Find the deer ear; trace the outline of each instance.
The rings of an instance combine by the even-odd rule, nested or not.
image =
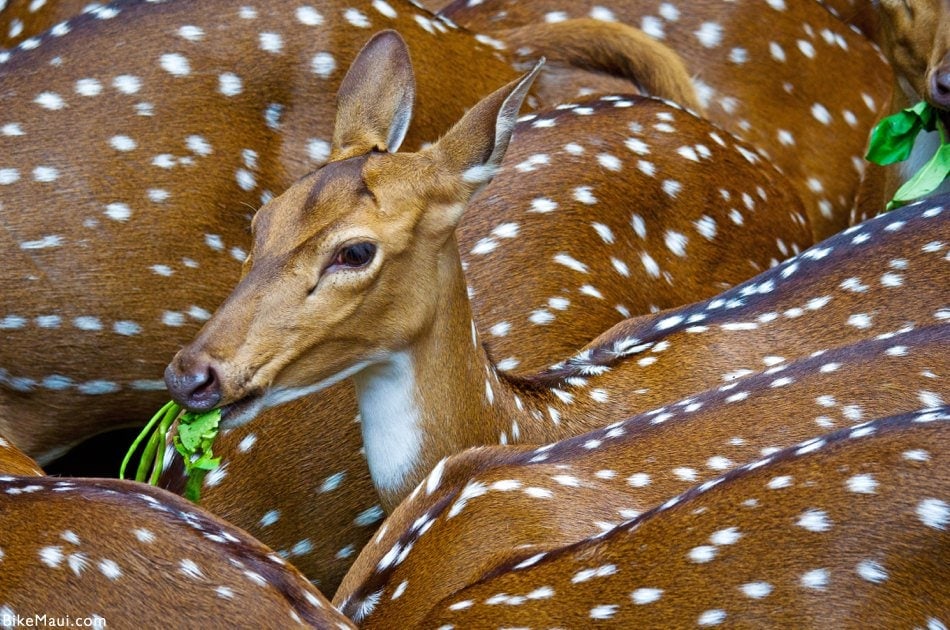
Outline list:
[[[458,175],[472,193],[491,180],[504,158],[521,107],[532,84],[544,63],[542,58],[530,72],[496,91],[469,110],[433,148],[437,161],[452,174]]]
[[[330,160],[335,161],[363,154],[375,149],[396,152],[405,137],[411,119],[415,92],[415,82],[408,50],[405,41],[395,30],[385,30],[372,37],[357,55],[342,82],[337,94],[337,112]]]

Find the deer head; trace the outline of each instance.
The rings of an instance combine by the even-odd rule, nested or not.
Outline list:
[[[417,153],[395,153],[408,127],[412,112],[414,80],[406,44],[395,31],[383,31],[370,40],[358,56],[341,85],[330,161],[260,209],[252,222],[253,244],[241,282],[191,344],[180,351],[166,370],[165,379],[174,400],[193,410],[225,407],[225,421],[232,426],[251,419],[259,410],[321,389],[391,357],[429,327],[440,304],[440,279],[461,274],[454,232],[469,197],[490,180],[505,154],[519,109],[541,65],[479,102],[438,142]]]
[[[883,16],[881,34],[883,45],[905,87],[914,91],[912,95],[920,98],[941,109],[950,110],[950,0],[879,0],[878,5]]]

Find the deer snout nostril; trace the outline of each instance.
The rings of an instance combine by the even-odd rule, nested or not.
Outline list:
[[[190,370],[180,371],[175,363],[170,364],[165,370],[165,381],[172,398],[179,404],[193,411],[206,411],[212,409],[218,405],[222,399],[220,374],[212,362],[208,361],[196,363]]]
[[[204,376],[204,380],[197,385],[192,393],[192,397],[206,397],[215,394],[220,391],[220,380],[217,372],[213,366],[209,365],[206,370]]]
[[[931,84],[930,88],[931,94],[931,99],[935,105],[945,108],[950,109],[950,65],[943,65],[935,70],[931,76]]]

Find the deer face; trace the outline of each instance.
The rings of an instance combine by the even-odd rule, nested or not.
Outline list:
[[[301,180],[258,212],[252,226],[255,239],[243,279],[195,341],[180,353],[168,373],[193,376],[183,387],[198,386],[180,400],[190,407],[209,408],[231,401],[270,405],[299,395],[300,388],[318,389],[351,373],[353,368],[384,359],[394,348],[394,340],[411,340],[434,305],[422,288],[434,284],[439,245],[433,239],[412,239],[420,214],[420,197],[401,176],[412,178],[411,165],[425,161],[421,156],[374,154],[334,162]],[[259,400],[268,391],[269,400]]]

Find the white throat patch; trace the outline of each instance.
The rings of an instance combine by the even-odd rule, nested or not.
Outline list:
[[[420,422],[420,413],[415,400],[415,384],[412,360],[407,352],[397,352],[384,361],[367,367],[354,377],[362,422],[362,434],[367,460],[374,483],[379,490],[394,491],[403,487],[405,479],[419,460],[422,442]]]

